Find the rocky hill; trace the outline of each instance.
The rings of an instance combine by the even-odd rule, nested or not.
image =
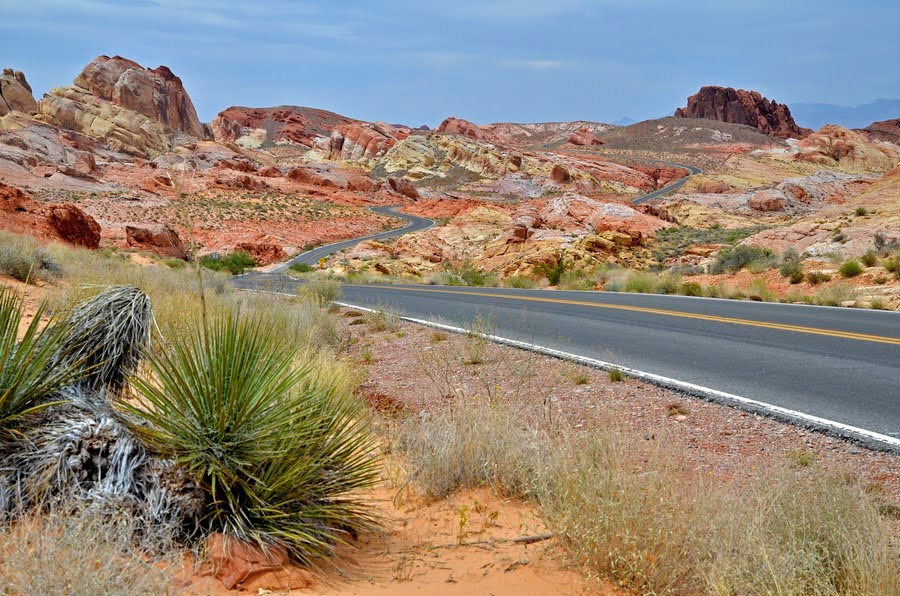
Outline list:
[[[107,143],[113,149],[143,155],[155,155],[178,143],[178,134],[192,138],[202,138],[204,134],[193,104],[180,79],[166,66],[148,69],[130,60],[117,56],[100,56],[94,60],[76,77],[72,86],[53,89],[38,105],[39,118],[44,122],[79,132]]]
[[[688,98],[687,107],[676,109],[675,116],[679,118],[701,118],[751,126],[767,134],[781,138],[800,138],[809,134],[812,130],[799,127],[794,120],[787,106],[768,99],[755,91],[714,86],[705,86],[698,93]]]
[[[265,108],[256,108],[233,106],[219,113],[211,124],[215,140],[222,143],[235,142],[239,145],[251,148],[268,147],[273,145],[292,144],[310,148],[318,141],[329,138],[334,130],[343,125],[358,124],[357,120],[325,110],[306,107],[290,106],[281,106]]]
[[[900,118],[871,123],[872,124],[864,129],[871,137],[897,144],[900,144]]]

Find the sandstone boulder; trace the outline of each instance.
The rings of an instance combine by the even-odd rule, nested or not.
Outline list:
[[[754,193],[749,199],[748,204],[752,209],[763,212],[774,212],[785,211],[790,203],[781,191],[775,190],[765,190]]]
[[[13,110],[33,115],[37,113],[37,103],[33,97],[31,88],[22,72],[4,68],[0,77],[0,116],[4,116]]]
[[[701,118],[751,126],[769,135],[781,138],[802,138],[813,131],[799,127],[794,120],[787,106],[768,99],[755,91],[714,86],[705,86],[698,93],[688,98],[687,107],[677,109],[674,116],[684,118]]]
[[[190,255],[176,231],[166,224],[151,224],[139,226],[125,226],[127,246],[142,250],[149,251],[164,257],[188,260]]]
[[[412,182],[403,178],[389,177],[387,180],[390,188],[395,192],[402,195],[415,200],[420,198],[420,194]]]
[[[17,233],[24,233],[42,240],[53,241],[61,241],[74,246],[94,249],[99,247],[101,229],[98,223],[76,206],[69,204],[56,204],[46,205],[32,199],[25,193],[19,189],[0,183],[0,229]]]
[[[270,544],[265,551],[256,545],[217,533],[209,537],[206,544],[213,575],[222,582],[226,589],[231,590],[238,588],[255,592],[266,593],[273,590],[284,591],[302,590],[310,588],[314,583],[314,578],[310,572],[291,565],[285,548]]]
[[[573,145],[582,146],[597,146],[604,145],[607,143],[588,128],[583,127],[578,129],[571,134],[568,139],[567,142]]]

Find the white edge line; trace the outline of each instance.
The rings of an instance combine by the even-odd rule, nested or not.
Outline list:
[[[816,416],[710,388],[651,373],[526,342],[489,334],[475,333],[474,334],[492,342],[533,352],[607,371],[615,369],[630,377],[659,386],[753,413],[846,439],[854,440],[874,450],[900,453],[900,439]],[[474,332],[460,327],[399,315],[400,320],[460,334],[470,334]],[[333,302],[340,306],[366,312],[379,312],[379,310],[342,302]]]

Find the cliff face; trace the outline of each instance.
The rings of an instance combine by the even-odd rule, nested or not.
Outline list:
[[[684,118],[701,118],[751,126],[774,137],[785,138],[802,138],[813,131],[797,126],[787,106],[765,98],[759,92],[713,86],[708,86],[700,89],[698,93],[688,98],[687,107],[677,109],[674,116]]]

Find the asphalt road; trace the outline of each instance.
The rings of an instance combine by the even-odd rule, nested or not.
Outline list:
[[[664,187],[648,194],[633,200],[632,204],[636,206],[645,203],[681,188],[688,180],[692,176],[702,173],[702,169],[686,164],[679,164],[667,162],[662,163],[690,170],[690,175]]]
[[[892,312],[642,294],[405,285],[344,285],[342,302],[364,307],[387,308],[413,318],[468,328],[477,317],[487,320],[492,334],[686,382],[887,436],[900,440],[900,313]],[[239,288],[292,293],[302,282],[282,274],[249,273],[234,280]],[[315,263],[319,258],[355,244],[359,239],[315,249],[290,261]],[[431,227],[432,221],[396,213],[412,222],[407,227],[372,236],[384,238]],[[669,192],[681,182],[656,192]],[[659,196],[653,192],[641,201]]]

